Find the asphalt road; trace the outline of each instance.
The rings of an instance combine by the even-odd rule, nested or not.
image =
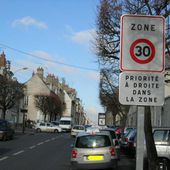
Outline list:
[[[70,145],[71,145],[74,139],[71,138],[69,134],[65,133],[61,134],[47,133],[38,133],[34,134],[31,134],[19,135],[14,138],[14,140],[6,141],[7,142],[0,141],[0,170],[56,170],[69,170],[70,168],[70,153],[71,149]],[[118,170],[135,170],[135,159],[129,158],[128,159],[126,155],[121,155],[121,159],[118,164]]]

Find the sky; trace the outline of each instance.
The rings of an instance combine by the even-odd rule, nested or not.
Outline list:
[[[97,122],[97,116],[99,112],[103,112],[103,108],[100,106],[100,102],[98,97],[99,91],[99,72],[96,54],[94,48],[94,41],[96,25],[97,7],[101,2],[98,0],[11,0],[1,0],[0,21],[0,53],[5,52],[7,60],[11,61],[11,69],[14,73],[16,78],[23,83],[30,79],[33,72],[39,67],[43,67],[45,76],[49,74],[53,74],[60,79],[64,78],[66,82],[71,88],[75,88],[77,92],[77,96],[81,99],[85,111],[90,119]],[[27,70],[23,70],[24,66],[28,68]]]

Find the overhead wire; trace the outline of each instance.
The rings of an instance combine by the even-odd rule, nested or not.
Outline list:
[[[98,72],[99,70],[91,68],[79,66],[71,64],[63,63],[65,62],[60,62],[56,60],[46,59],[42,57],[38,56],[34,54],[29,53],[22,50],[17,49],[4,44],[0,43],[0,46],[3,46],[4,47],[12,50],[23,54],[26,55],[39,59],[50,62],[55,63],[57,64],[66,66],[79,69],[84,70],[93,71]]]

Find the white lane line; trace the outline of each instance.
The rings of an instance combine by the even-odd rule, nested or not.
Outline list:
[[[33,146],[32,146],[28,148],[32,149],[36,147],[34,144]]]
[[[41,142],[36,145],[41,145],[45,143],[43,142]]]
[[[6,156],[5,156],[1,158],[0,157],[0,161],[2,161],[10,157]]]
[[[57,138],[51,138],[52,141],[56,139]]]
[[[20,150],[22,151],[19,151],[13,154],[13,156],[19,155],[20,154],[24,152],[24,150]]]
[[[48,140],[43,141],[45,142],[50,142],[49,138]]]

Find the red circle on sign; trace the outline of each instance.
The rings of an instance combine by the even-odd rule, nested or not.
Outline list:
[[[136,39],[138,40],[134,41],[130,47],[130,54],[133,60],[138,63],[141,64],[146,64],[152,61],[155,55],[155,48],[152,42],[146,39]],[[149,56],[150,57],[144,60],[142,60],[138,58],[137,57],[134,53],[134,48],[135,48],[137,44],[139,44],[140,43],[146,43],[151,49],[151,55]]]

